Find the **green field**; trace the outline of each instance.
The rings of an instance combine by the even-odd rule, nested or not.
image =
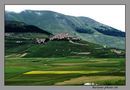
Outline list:
[[[5,85],[9,85],[16,86],[14,85],[28,86],[33,85],[31,86],[39,85],[43,86],[43,85],[47,86],[52,85],[62,85],[60,86],[69,85],[83,85],[86,83],[94,83],[94,85],[125,85],[125,50],[118,49],[114,48],[104,48],[103,46],[84,41],[80,40],[72,43],[72,42],[61,40],[63,41],[48,41],[47,43],[43,44],[39,44],[33,43],[35,39],[32,39],[32,36],[36,37],[37,34],[32,34],[30,37],[27,33],[27,37],[31,39],[26,39],[19,36],[23,35],[25,34],[16,34],[14,38],[14,36],[5,38]],[[23,43],[16,43],[16,41],[21,41],[22,39]],[[114,52],[112,51],[121,52],[120,54]]]
[[[94,83],[97,85],[125,85],[125,59],[123,58],[97,58],[77,57],[60,57],[58,58],[5,58],[6,62],[5,63],[5,85],[25,85],[23,86],[30,85],[84,85],[84,83]],[[43,73],[35,73],[39,71]],[[33,73],[29,74],[29,72],[31,72],[34,71]]]

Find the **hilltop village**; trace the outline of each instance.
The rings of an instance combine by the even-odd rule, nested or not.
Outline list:
[[[43,44],[48,41],[51,40],[51,41],[58,40],[66,40],[70,41],[68,40],[77,41],[81,39],[77,37],[74,37],[70,35],[67,33],[60,33],[58,34],[53,36],[48,39],[49,38],[43,38],[45,39],[41,38],[36,38],[36,43],[40,44],[43,43]]]

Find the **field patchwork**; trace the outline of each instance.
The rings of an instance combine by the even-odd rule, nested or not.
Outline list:
[[[59,58],[5,58],[6,62],[5,63],[5,85],[22,85],[26,86],[31,85],[83,85],[86,83],[94,83],[97,85],[125,85],[125,68],[124,63],[125,65],[125,59],[123,58],[95,58],[77,57],[63,57]]]

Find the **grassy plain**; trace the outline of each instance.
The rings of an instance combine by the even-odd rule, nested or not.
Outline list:
[[[78,57],[61,57],[57,58],[5,58],[6,62],[5,63],[5,85],[84,85],[84,83],[94,83],[100,85],[125,85],[125,62],[124,58],[96,58]],[[42,72],[43,73],[38,73],[38,71]],[[29,72],[34,72],[30,74],[29,73]]]

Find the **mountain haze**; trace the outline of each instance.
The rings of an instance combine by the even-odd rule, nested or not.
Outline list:
[[[38,11],[30,10],[26,10],[19,13],[11,12],[5,12],[5,20],[7,20],[23,22],[29,25],[33,25],[41,29],[47,31],[45,32],[52,33],[54,35],[60,33],[66,32],[73,36],[76,36],[82,39],[83,40],[94,43],[102,45],[107,45],[105,46],[111,47],[123,49],[125,49],[125,32],[123,32],[114,28],[111,27],[98,22],[90,18],[86,17],[80,17],[70,16],[55,12],[51,11]]]

